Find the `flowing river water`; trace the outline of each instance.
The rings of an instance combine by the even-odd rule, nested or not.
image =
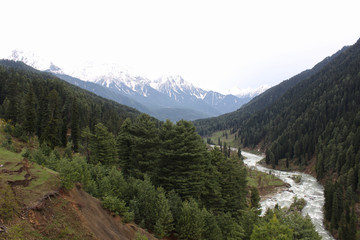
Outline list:
[[[315,178],[308,174],[297,172],[288,172],[270,169],[269,169],[258,164],[259,161],[265,157],[242,151],[242,155],[246,158],[244,162],[248,167],[253,168],[259,171],[269,173],[269,172],[279,178],[286,183],[290,185],[288,189],[278,193],[262,201],[261,202],[262,214],[264,214],[267,208],[274,208],[276,204],[281,207],[290,207],[294,197],[305,199],[307,203],[302,212],[303,216],[309,215],[316,228],[317,232],[321,235],[324,240],[332,240],[334,239],[328,231],[324,228],[323,221],[324,192],[323,186],[319,184]],[[301,175],[301,180],[298,184],[291,178],[297,175]]]

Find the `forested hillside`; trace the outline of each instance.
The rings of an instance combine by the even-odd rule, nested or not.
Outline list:
[[[81,132],[79,131],[88,126],[92,131],[97,123],[102,122],[112,132],[118,132],[123,121],[128,117],[133,119],[141,113],[136,110],[102,98],[67,83],[49,74],[42,73],[20,62],[16,62],[5,60],[0,60],[0,118],[9,119],[14,125],[18,127],[17,131],[22,135],[31,135],[35,134],[39,136],[40,142],[45,141],[52,146],[61,146],[65,147],[67,143],[68,130],[72,129],[71,140],[76,152]]]
[[[236,118],[236,114],[228,114],[221,119],[223,126],[237,133],[239,144],[248,147],[253,147],[261,143],[266,149],[266,162],[275,167],[281,159],[287,159],[299,165],[308,165],[312,158],[316,160],[316,173],[319,180],[328,181],[325,187],[325,217],[330,223],[330,228],[338,233],[339,239],[355,239],[356,223],[360,214],[357,209],[360,189],[360,170],[359,166],[360,152],[360,40],[357,43],[336,55],[316,73],[309,76],[288,90],[275,102],[262,110],[256,111],[243,118]],[[196,122],[197,126],[204,122]]]
[[[85,190],[102,201],[103,206],[115,214],[121,215],[124,222],[133,221],[152,232],[159,238],[167,236],[178,239],[262,239],[258,232],[270,236],[281,233],[289,239],[320,239],[309,218],[303,218],[295,209],[269,211],[263,219],[259,217],[259,196],[256,188],[248,188],[246,179],[247,171],[237,154],[232,155],[226,151],[222,152],[218,149],[209,151],[192,123],[185,121],[161,123],[145,114],[140,114],[132,109],[95,96],[50,76],[14,62],[6,62],[6,67],[0,67],[1,115],[1,149],[19,152],[31,162],[58,172],[63,188],[69,190],[73,188],[76,183],[80,183]],[[70,239],[72,234],[64,232],[61,239]],[[4,222],[8,223],[17,211],[13,211]],[[4,209],[7,205],[0,202],[0,210]],[[15,145],[15,140],[23,142]],[[0,212],[0,220],[4,217]]]
[[[210,134],[215,131],[228,129],[232,128],[232,131],[236,131],[242,123],[244,121],[250,117],[255,113],[259,112],[265,109],[273,104],[277,101],[290,89],[300,82],[314,75],[324,68],[324,67],[336,57],[347,49],[349,47],[344,47],[341,50],[317,64],[310,70],[306,70],[295,76],[289,79],[284,81],[277,85],[269,89],[256,97],[236,111],[231,113],[225,114],[218,117],[210,118],[193,121],[200,135],[205,136]]]

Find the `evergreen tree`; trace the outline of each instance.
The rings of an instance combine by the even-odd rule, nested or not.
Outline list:
[[[28,92],[25,97],[24,116],[24,129],[29,136],[33,135],[35,133],[36,129],[37,116],[36,115],[36,98],[32,87],[31,84]]]
[[[174,229],[173,222],[173,216],[170,209],[170,205],[168,199],[166,198],[164,190],[161,188],[157,188],[157,199],[155,204],[156,214],[156,223],[155,221],[154,231],[157,237],[161,238],[168,235]]]
[[[96,163],[100,162],[103,164],[111,164],[115,162],[117,158],[116,143],[115,138],[112,133],[109,133],[107,129],[102,123],[98,123],[95,127],[95,131],[94,135],[91,136],[90,144],[91,154],[90,158],[91,162],[96,164]]]
[[[90,162],[90,156],[91,152],[90,147],[92,137],[93,139],[93,135],[90,131],[89,127],[85,127],[87,128],[84,128],[81,134],[83,149],[84,152],[83,153],[86,157],[87,162]]]
[[[131,129],[133,145],[132,146],[130,156],[130,162],[128,171],[131,176],[138,178],[143,178],[146,173],[151,179],[154,179],[156,175],[156,167],[158,164],[159,133],[154,120],[148,115],[142,113],[136,120]]]
[[[221,174],[220,182],[221,186],[221,193],[222,197],[225,202],[224,211],[227,212],[231,212],[234,216],[238,215],[240,210],[245,209],[246,205],[246,200],[247,190],[246,186],[247,182],[246,177],[246,169],[243,164],[239,163],[236,158],[226,158],[219,167],[219,170]]]
[[[62,125],[61,132],[60,136],[61,146],[65,148],[67,145],[68,140],[67,135],[67,129],[68,131],[67,125],[67,121],[65,117],[62,120]]]
[[[228,152],[226,151],[228,151],[227,147],[227,143],[225,142],[224,141],[223,148],[223,153],[225,157],[228,157]]]
[[[118,135],[116,141],[117,139],[117,145],[119,160],[120,166],[121,166],[125,176],[129,176],[131,169],[131,163],[130,159],[133,143],[133,138],[131,134],[132,123],[129,117],[123,123],[121,127]]]
[[[15,75],[14,79],[9,79],[7,82],[7,90],[6,99],[8,103],[7,107],[5,110],[5,116],[6,120],[10,120],[12,121],[14,125],[18,122],[20,104],[19,102],[19,98],[18,85],[17,80],[18,82],[20,77],[19,74],[15,74]]]
[[[167,190],[175,189],[180,195],[184,199],[192,197],[199,199],[204,190],[204,185],[206,164],[205,157],[207,154],[206,146],[199,135],[196,133],[195,128],[192,123],[182,120],[180,120],[173,128],[170,123],[164,124],[161,131],[162,133],[162,140],[165,144],[160,147],[160,156],[159,183]]]
[[[250,207],[255,209],[258,210],[259,215],[261,212],[260,198],[258,190],[256,187],[251,187],[250,203]]]
[[[194,240],[202,239],[202,236],[205,230],[205,220],[203,211],[200,209],[196,201],[192,199],[188,200],[190,201],[185,201],[182,208],[180,217],[178,221],[177,231],[179,235],[179,239]]]
[[[222,231],[223,238],[226,239],[244,239],[245,235],[244,230],[242,227],[235,218],[233,218],[229,212],[224,214],[224,213],[219,215],[217,218],[218,224]]]
[[[239,146],[237,154],[239,159],[243,158],[242,157],[241,152],[241,148]]]
[[[220,151],[217,147],[212,150],[207,158],[211,159],[210,160],[210,164],[209,162],[205,170],[206,177],[205,184],[205,190],[202,196],[202,201],[208,210],[210,210],[216,213],[222,212],[225,202],[222,196],[221,181],[221,174],[218,169],[220,165],[225,161],[225,157]]]
[[[78,152],[79,144],[79,111],[77,102],[76,98],[74,98],[72,106],[71,123],[71,138],[73,146],[72,145],[73,149],[74,152]]]
[[[222,235],[222,232],[217,222],[216,216],[210,212],[206,211],[208,210],[203,209],[204,218],[205,224],[205,229],[203,235],[203,239],[212,240],[220,240],[224,239]]]
[[[60,134],[61,132],[61,128],[63,123],[61,117],[61,113],[60,109],[61,105],[61,101],[60,97],[58,93],[54,88],[49,94],[48,97],[48,103],[47,112],[48,120],[47,124],[45,128],[45,132],[41,135],[42,140],[47,142],[51,148],[54,148],[55,146],[59,146],[61,142]]]
[[[293,238],[293,233],[291,229],[285,225],[280,223],[275,214],[274,214],[272,219],[268,222],[260,226],[256,225],[254,228],[250,239],[253,240],[292,240]]]

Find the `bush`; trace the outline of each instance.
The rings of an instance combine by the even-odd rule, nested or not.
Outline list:
[[[27,148],[25,148],[24,153],[23,152],[22,157],[30,159],[31,157],[31,151]]]
[[[135,240],[148,240],[148,238],[143,234],[139,232],[136,232],[135,236]]]
[[[289,209],[292,210],[296,211],[301,212],[302,210],[305,206],[307,204],[305,199],[303,198],[298,199],[297,197],[294,197],[293,203],[291,205]]]
[[[122,200],[118,199],[117,197],[109,196],[105,196],[102,202],[103,207],[113,212],[118,215],[122,215],[126,212],[128,211],[128,207],[126,207],[126,203]]]
[[[7,134],[5,137],[5,141],[1,144],[1,148],[2,147],[10,151],[15,152],[15,149],[12,143],[12,139],[11,135]]]
[[[18,211],[18,207],[16,203],[15,197],[10,187],[6,184],[0,184],[0,220],[1,220],[5,222],[12,219],[13,215]]]

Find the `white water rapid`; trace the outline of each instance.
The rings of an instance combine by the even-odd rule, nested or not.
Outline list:
[[[324,240],[332,240],[334,239],[324,227],[323,222],[324,189],[323,186],[318,183],[315,178],[308,174],[297,172],[288,172],[270,169],[264,167],[257,164],[265,156],[261,156],[242,151],[242,155],[246,158],[244,162],[249,168],[254,168],[259,171],[269,173],[271,170],[271,173],[290,185],[291,187],[261,202],[262,214],[264,214],[267,208],[274,208],[276,204],[281,207],[290,207],[294,197],[305,199],[307,203],[302,212],[303,216],[309,215],[318,232]],[[301,175],[301,181],[297,184],[291,177],[297,175]]]

